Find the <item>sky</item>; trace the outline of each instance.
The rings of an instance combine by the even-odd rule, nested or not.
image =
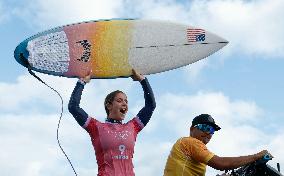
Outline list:
[[[218,156],[236,156],[254,154],[266,148],[275,158],[268,163],[275,168],[277,162],[284,166],[284,129],[283,95],[284,85],[284,48],[284,24],[283,17],[284,0],[166,0],[103,0],[48,0],[0,0],[0,36],[1,40],[0,81],[0,175],[7,176],[19,175],[24,176],[47,176],[54,175],[61,176],[74,175],[72,170],[57,144],[56,135],[56,130],[61,110],[61,102],[59,96],[31,76],[26,69],[16,62],[13,56],[14,49],[23,40],[39,32],[55,27],[67,24],[91,20],[117,18],[132,18],[165,20],[199,27],[217,34],[228,40],[229,44],[215,54],[193,64],[177,69],[147,76],[155,95],[157,107],[150,121],[144,129],[138,136],[135,148],[134,159],[134,169],[137,176],[147,175],[152,176],[162,175],[168,154],[172,146],[179,137],[189,136],[189,129],[192,119],[197,115],[204,113],[211,114],[222,129],[214,134],[207,148]],[[88,135],[75,121],[68,111],[67,104],[77,79],[65,78],[36,73],[41,78],[57,90],[64,100],[62,121],[59,131],[59,138],[64,149],[71,160],[79,176],[92,176],[97,174],[97,168],[95,154]],[[90,115],[103,122],[106,116],[103,105],[104,98],[110,92],[118,89],[123,91],[127,94],[129,103],[129,110],[126,121],[135,116],[144,103],[142,87],[138,83],[129,78],[118,78],[120,79],[94,80],[86,85],[82,96],[81,107]],[[223,172],[207,167],[207,175],[214,176]]]

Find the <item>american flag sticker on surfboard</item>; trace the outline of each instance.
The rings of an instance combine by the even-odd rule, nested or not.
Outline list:
[[[201,29],[188,28],[187,31],[187,36],[188,42],[200,42],[205,41],[205,30]]]

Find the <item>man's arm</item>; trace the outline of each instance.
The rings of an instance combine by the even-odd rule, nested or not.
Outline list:
[[[215,155],[208,161],[208,165],[213,168],[215,169],[222,170],[228,170],[233,169],[246,165],[262,158],[265,154],[269,154],[267,150],[264,150],[260,152],[252,155],[235,157],[220,157],[216,155]]]

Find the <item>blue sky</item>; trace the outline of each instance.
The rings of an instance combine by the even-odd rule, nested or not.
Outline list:
[[[102,2],[95,0],[84,0],[80,1],[72,0],[24,0],[20,1],[12,0],[0,0],[0,36],[2,40],[1,48],[2,54],[0,74],[0,139],[1,143],[0,158],[0,175],[44,176],[53,175],[63,176],[72,175],[72,171],[56,143],[56,129],[60,111],[60,101],[56,94],[29,75],[26,69],[17,63],[13,56],[14,49],[22,41],[30,36],[47,29],[66,24],[90,20],[112,18],[134,18],[168,20],[176,22],[204,28],[221,36],[229,41],[228,45],[213,55],[194,64],[178,69],[158,74],[147,76],[155,93],[157,104],[157,108],[150,122],[138,137],[135,150],[134,161],[136,175],[162,175],[165,163],[172,145],[179,137],[188,135],[188,128],[193,117],[201,113],[210,113],[223,129],[216,133],[207,147],[213,152],[220,156],[235,156],[255,153],[263,149],[267,149],[276,157],[269,163],[275,167],[277,162],[284,164],[283,152],[284,142],[284,119],[283,107],[284,73],[284,50],[283,31],[284,27],[283,14],[284,2],[280,0],[261,0],[249,1],[233,0],[189,1],[159,0],[132,1],[126,0],[106,0]],[[70,79],[38,74],[61,93],[64,100],[64,111],[60,137],[63,147],[72,161],[79,175],[86,176],[96,175],[97,169],[94,152],[87,133],[79,127],[67,111],[66,105],[77,79]],[[94,80],[85,87],[81,105],[89,114],[103,121],[105,117],[103,105],[103,100],[106,94],[115,89],[121,89],[127,93],[130,105],[127,121],[135,115],[143,104],[143,94],[140,85],[130,79],[116,79],[112,80]],[[220,172],[208,167],[207,175],[215,175]]]

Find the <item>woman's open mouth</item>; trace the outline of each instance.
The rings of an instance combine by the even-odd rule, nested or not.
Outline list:
[[[125,115],[127,111],[127,108],[122,108],[121,107],[120,112]]]

